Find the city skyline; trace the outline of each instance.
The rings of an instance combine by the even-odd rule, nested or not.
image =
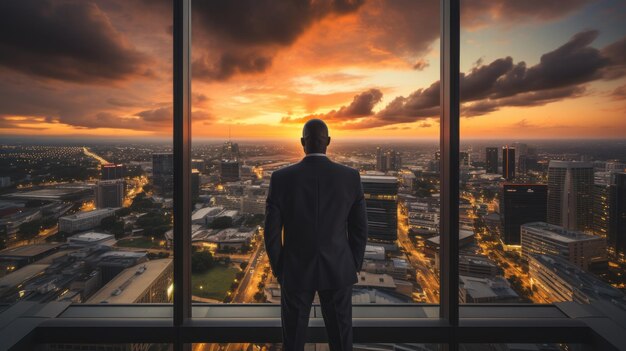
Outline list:
[[[286,5],[278,9],[268,5],[267,11],[281,10],[290,19],[274,16],[264,17],[224,5],[198,5],[194,8],[193,79],[193,138],[225,138],[232,127],[233,138],[298,139],[303,121],[313,116],[325,118],[336,138],[437,138],[439,130],[437,106],[439,69],[438,2],[388,2],[375,0],[311,4],[303,10]],[[171,134],[171,17],[169,8],[161,3],[152,4],[116,2],[44,2],[39,9],[30,1],[2,4],[10,18],[3,18],[3,24],[18,30],[20,43],[0,38],[0,46],[13,57],[0,59],[0,71],[6,79],[1,85],[0,134],[69,137],[166,137]],[[462,7],[461,71],[465,73],[462,79],[462,109],[461,138],[493,138],[499,135],[514,138],[624,138],[624,52],[626,31],[620,26],[624,4],[608,0],[593,2],[581,0],[555,6],[548,1],[525,7],[505,2],[472,3]],[[45,50],[33,32],[43,30],[90,44],[89,49],[62,42]],[[24,15],[38,19],[36,29],[17,23]],[[228,11],[232,24],[211,16],[212,10]],[[258,32],[253,20],[278,22]],[[421,25],[413,31],[414,22]]]

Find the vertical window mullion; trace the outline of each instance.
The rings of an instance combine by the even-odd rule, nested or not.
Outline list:
[[[175,326],[183,325],[191,316],[191,178],[190,160],[191,156],[191,24],[191,0],[174,0],[173,16],[173,136],[174,183],[173,202],[174,226],[174,285],[173,322]]]
[[[460,100],[459,93],[460,29],[460,0],[441,0],[441,38],[440,104],[441,113],[440,128],[440,149],[441,153],[440,182],[440,306],[440,317],[448,322],[453,327],[458,325],[459,319],[458,267],[459,207],[459,107]],[[451,344],[456,340],[450,340]]]

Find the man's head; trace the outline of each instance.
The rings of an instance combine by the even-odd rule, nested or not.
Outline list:
[[[320,119],[311,119],[306,122],[303,128],[301,143],[306,154],[313,153],[326,153],[326,149],[330,142],[330,138],[326,124]]]

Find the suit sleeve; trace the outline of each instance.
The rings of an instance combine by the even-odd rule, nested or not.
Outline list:
[[[272,271],[275,277],[280,280],[281,276],[281,265],[280,265],[282,254],[282,233],[283,223],[279,206],[276,197],[276,188],[274,175],[272,175],[266,201],[266,206],[264,232],[264,241],[266,250]]]
[[[367,238],[367,220],[366,207],[364,195],[359,173],[357,171],[356,176],[356,180],[358,184],[356,197],[351,207],[348,217],[348,239],[350,248],[352,252],[357,270],[358,273],[362,266]]]

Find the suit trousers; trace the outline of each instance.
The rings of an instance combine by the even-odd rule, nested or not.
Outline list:
[[[330,351],[351,351],[353,334],[352,329],[352,284],[342,288],[317,291],[320,299],[322,313],[328,337]],[[309,315],[316,290],[302,291],[290,291],[281,288],[281,312],[283,347],[283,351],[303,351],[307,336]]]

